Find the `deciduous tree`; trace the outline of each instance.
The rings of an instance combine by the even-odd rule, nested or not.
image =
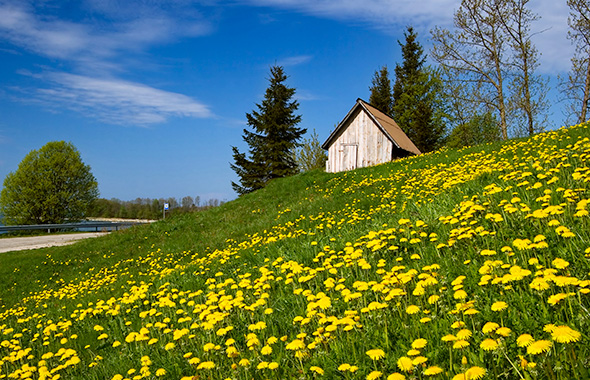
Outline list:
[[[325,169],[326,161],[328,157],[324,149],[322,149],[318,135],[314,129],[310,137],[303,140],[300,147],[295,150],[295,159],[298,165],[300,172],[304,172],[316,169]]]
[[[8,225],[29,224],[47,224],[77,221],[84,218],[90,205],[98,196],[98,186],[89,166],[83,163],[79,153],[72,143],[62,141],[48,143],[38,150],[31,151],[21,162],[17,170],[8,174],[4,181],[4,187],[0,195],[0,211],[4,216],[3,222]]]
[[[566,112],[570,117],[573,116],[577,122],[585,122],[588,118],[588,108],[590,105],[590,3],[586,0],[568,0],[567,2],[570,9],[570,14],[568,21],[570,29],[568,33],[568,38],[574,43],[576,50],[575,54],[571,61],[572,66],[567,78],[562,79],[561,87],[565,96],[569,102]]]

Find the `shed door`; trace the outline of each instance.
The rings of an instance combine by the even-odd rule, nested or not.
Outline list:
[[[353,170],[357,168],[357,160],[358,144],[347,143],[342,145],[341,150],[341,156],[342,160],[341,167],[343,171]]]

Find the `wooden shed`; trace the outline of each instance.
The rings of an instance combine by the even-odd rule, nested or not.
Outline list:
[[[417,155],[422,154],[419,150],[396,123],[393,119],[366,102],[359,98],[356,103],[323,144],[322,148],[328,151],[328,159],[326,165],[326,171],[332,173],[375,165],[411,155]]]

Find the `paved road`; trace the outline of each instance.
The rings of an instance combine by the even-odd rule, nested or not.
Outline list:
[[[30,237],[24,237],[6,238],[0,239],[0,253],[13,251],[34,249],[54,246],[58,246],[71,244],[81,239],[96,237],[105,235],[104,232],[94,232],[90,233],[64,234],[54,235],[50,235]]]

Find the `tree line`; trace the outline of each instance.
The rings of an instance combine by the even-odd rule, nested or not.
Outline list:
[[[171,215],[189,212],[201,211],[222,205],[224,201],[217,199],[209,199],[202,202],[199,196],[194,197],[190,196],[186,196],[181,199],[173,198],[160,198],[156,199],[146,198],[137,198],[131,201],[123,201],[115,198],[109,199],[99,198],[93,201],[87,211],[87,217],[137,219],[150,219],[154,220],[163,218],[163,210],[165,202],[170,206],[165,215]]]

